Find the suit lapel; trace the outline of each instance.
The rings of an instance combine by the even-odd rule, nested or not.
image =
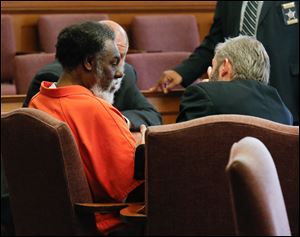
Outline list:
[[[231,25],[233,34],[232,36],[237,36],[239,34],[239,30],[241,14],[241,10],[243,2],[244,1],[233,1],[232,3],[231,1],[231,6],[229,7],[229,11],[230,11],[228,15],[230,16],[228,23],[229,24]]]
[[[231,7],[233,12],[232,13],[232,14],[234,17],[239,19],[241,15],[241,10],[243,2],[244,1],[234,1],[233,0],[232,5]]]
[[[259,26],[264,19],[270,9],[271,9],[272,5],[276,4],[277,6],[279,3],[280,2],[268,1],[264,1],[263,4],[261,12],[259,19],[258,26]]]

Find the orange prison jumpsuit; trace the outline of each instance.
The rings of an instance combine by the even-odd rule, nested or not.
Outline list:
[[[65,122],[69,125],[77,144],[83,163],[86,176],[95,202],[121,202],[126,198],[127,194],[137,187],[141,182],[134,179],[134,158],[136,143],[134,138],[130,132],[120,112],[114,107],[102,99],[95,96],[91,91],[84,87],[78,85],[55,88],[47,88],[53,83],[44,81],[41,85],[40,92],[34,96],[30,102],[29,107],[39,109],[48,113],[54,117]],[[111,214],[96,214],[96,218],[97,228],[105,235],[109,230],[120,224],[119,220]]]

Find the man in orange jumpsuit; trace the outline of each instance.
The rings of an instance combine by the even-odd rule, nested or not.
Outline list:
[[[67,123],[71,129],[79,149],[88,181],[95,201],[100,202],[120,202],[125,200],[129,193],[133,191],[143,183],[134,179],[134,159],[136,143],[122,114],[107,101],[118,88],[119,81],[123,74],[119,67],[120,55],[115,40],[115,35],[111,28],[105,25],[92,22],[87,22],[65,28],[59,35],[56,47],[56,57],[62,65],[64,70],[57,83],[44,81],[41,85],[40,92],[32,98],[29,107],[42,110]],[[120,221],[111,214],[96,214],[97,228],[104,234],[120,225]],[[146,127],[142,126],[143,132]]]

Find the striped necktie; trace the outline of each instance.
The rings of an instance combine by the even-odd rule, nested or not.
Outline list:
[[[243,35],[255,36],[256,26],[256,22],[258,5],[258,1],[248,1],[248,2],[245,9],[243,23],[241,33]]]

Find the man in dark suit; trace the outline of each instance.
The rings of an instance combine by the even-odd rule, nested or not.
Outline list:
[[[293,118],[290,112],[282,101],[275,88],[268,85],[270,66],[269,58],[262,44],[254,38],[247,36],[239,36],[234,38],[228,39],[223,43],[219,43],[216,48],[216,53],[208,72],[210,78],[208,82],[201,82],[187,87],[181,100],[180,107],[180,112],[176,122],[185,121],[209,115],[224,114],[238,114],[254,116],[289,125],[292,125]]]
[[[271,65],[270,84],[277,89],[284,102],[293,114],[294,120],[294,124],[299,124],[299,22],[298,18],[299,14],[299,1],[292,2],[282,1],[259,1],[257,11],[254,35],[264,46],[270,58]],[[189,85],[202,75],[210,64],[214,54],[214,49],[217,43],[223,42],[225,38],[231,37],[235,37],[240,34],[244,34],[243,29],[243,24],[246,13],[247,1],[218,1],[215,12],[214,20],[209,33],[205,38],[199,47],[194,50],[190,57],[177,66],[172,70],[168,70],[163,73],[155,88],[157,90],[162,90],[166,93],[176,85],[181,84],[185,87]]]

